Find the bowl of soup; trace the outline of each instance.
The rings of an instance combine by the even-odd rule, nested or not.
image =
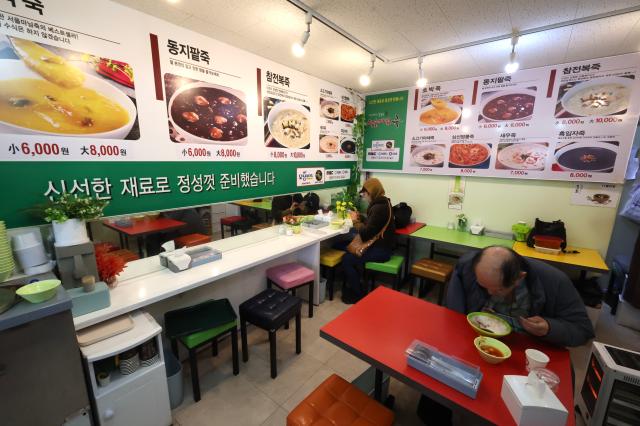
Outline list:
[[[615,77],[608,78],[598,78],[576,84],[561,97],[561,102],[563,109],[576,116],[603,116],[617,114],[627,109],[631,98],[632,85],[635,81],[629,78]]]
[[[267,120],[268,129],[273,138],[282,146],[287,148],[296,149],[307,148],[310,144],[310,132],[311,125],[309,117],[309,112],[303,105],[290,102],[283,101],[276,104],[270,111]]]
[[[474,344],[481,358],[485,361],[491,364],[498,364],[510,358],[512,353],[509,347],[499,340],[490,337],[482,336],[474,338]]]
[[[530,119],[533,113],[535,102],[536,92],[528,89],[514,89],[512,90],[507,90],[494,93],[483,100],[481,107],[482,115],[486,121],[494,122],[505,121],[517,121]]]
[[[608,143],[598,142],[591,142],[587,143],[575,143],[567,145],[556,151],[555,156],[557,164],[565,171],[610,172],[613,170],[616,161],[617,153],[617,146]]]
[[[1,59],[0,64],[0,132],[8,133],[50,135],[118,139],[123,139],[128,135],[136,120],[137,112],[135,105],[123,92],[101,78],[86,74],[82,85],[74,87],[66,87],[53,83],[30,69],[20,60]]]

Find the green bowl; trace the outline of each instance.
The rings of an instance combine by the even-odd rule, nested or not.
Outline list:
[[[504,361],[509,358],[512,354],[510,348],[499,340],[489,337],[483,336],[479,336],[474,339],[474,344],[478,352],[482,359],[491,364],[498,364]],[[493,354],[487,353],[482,349],[487,346],[495,349],[502,355]]]
[[[508,322],[501,318],[497,316],[490,313],[484,312],[472,312],[467,315],[467,320],[470,326],[480,335],[485,336],[496,338],[504,337],[508,335],[512,332],[512,328]],[[481,328],[476,322],[479,317],[488,317],[497,321],[505,326],[505,331],[501,333],[494,332],[486,328]]]
[[[19,288],[15,293],[31,303],[42,303],[54,297],[57,291],[57,287],[61,284],[60,280],[51,279],[53,280],[45,280],[32,283]]]

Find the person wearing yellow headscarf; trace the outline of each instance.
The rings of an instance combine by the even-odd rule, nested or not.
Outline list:
[[[355,303],[364,296],[366,292],[362,282],[364,263],[369,262],[385,262],[389,260],[395,245],[395,229],[393,213],[390,200],[386,197],[384,188],[378,178],[371,178],[364,182],[360,195],[368,204],[366,218],[360,216],[356,212],[352,212],[352,218],[356,232],[360,235],[363,242],[369,241],[382,231],[385,226],[387,226],[381,237],[366,250],[361,258],[350,253],[344,255],[342,262],[346,280],[342,295],[343,302],[348,304]]]

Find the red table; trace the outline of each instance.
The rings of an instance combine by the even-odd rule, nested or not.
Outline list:
[[[487,422],[502,425],[515,423],[500,395],[503,375],[526,375],[524,349],[534,348],[544,351],[552,359],[547,367],[559,375],[560,381],[558,396],[569,412],[567,425],[575,425],[573,394],[569,353],[566,349],[547,345],[527,335],[514,333],[501,340],[512,349],[512,357],[499,365],[491,365],[481,359],[473,343],[476,334],[467,323],[465,316],[456,312],[381,286],[321,329],[319,335],[368,363],[376,368],[376,395],[379,400],[383,372],[399,380],[438,402],[455,410],[464,410]],[[407,365],[405,351],[415,338],[441,350],[480,367],[484,376],[475,400]]]
[[[116,225],[115,223],[103,222],[103,225],[114,230],[119,233],[121,247],[129,249],[128,237],[138,237],[138,249],[140,257],[144,257],[143,250],[145,246],[145,237],[151,234],[169,231],[181,228],[187,225],[188,223],[168,218],[159,217],[155,219],[146,219],[138,221],[133,221],[132,226],[126,227]]]
[[[409,279],[410,258],[411,252],[411,239],[410,235],[420,229],[427,225],[420,222],[414,222],[416,223],[411,223],[406,227],[394,230],[396,235],[404,236],[405,240],[405,264],[404,277],[405,281]]]

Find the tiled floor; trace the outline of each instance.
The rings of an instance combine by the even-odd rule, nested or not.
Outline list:
[[[341,303],[339,291],[334,301],[326,301],[314,311],[314,318],[308,319],[303,308],[302,333],[302,353],[296,356],[294,327],[278,331],[277,339],[278,377],[274,380],[270,379],[268,338],[265,331],[249,327],[249,348],[250,358],[248,363],[240,363],[240,374],[233,377],[229,339],[221,343],[218,357],[211,357],[207,348],[200,353],[199,369],[202,398],[197,404],[193,402],[188,364],[184,362],[184,401],[173,413],[175,426],[219,425],[247,426],[252,425],[285,425],[287,413],[333,372],[351,381],[367,369],[368,365],[318,336],[320,327],[350,307]],[[640,333],[617,325],[606,306],[600,314],[596,331],[598,340],[640,351]],[[394,410],[396,417],[396,425],[418,425],[422,424],[415,414],[419,393],[395,380],[391,380],[390,391],[396,398]],[[576,373],[576,388],[580,387],[589,353],[590,345],[570,350]],[[433,290],[426,298],[435,301],[436,294]],[[471,423],[461,420],[457,423],[466,425]]]

